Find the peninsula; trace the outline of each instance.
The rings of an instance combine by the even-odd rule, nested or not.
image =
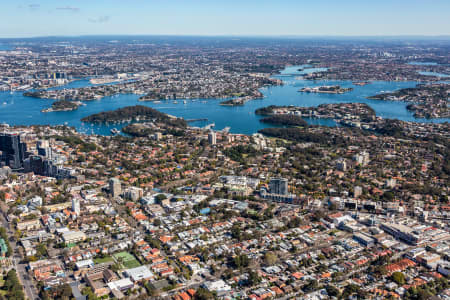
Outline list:
[[[170,126],[183,128],[187,126],[187,124],[185,120],[181,118],[177,118],[163,113],[149,107],[144,106],[140,105],[130,106],[111,111],[102,112],[85,117],[80,120],[84,122],[95,123],[120,123],[136,121],[152,121],[158,123],[163,123]]]
[[[275,125],[296,126],[303,126],[303,127],[308,125],[306,121],[301,117],[296,115],[281,114],[277,114],[260,119],[260,122],[273,124]]]
[[[402,101],[411,103],[407,107],[407,109],[413,112],[415,118],[425,118],[429,119],[436,118],[450,118],[450,110],[448,106],[448,101],[450,90],[450,84],[446,83],[435,83],[433,84],[420,84],[413,88],[408,88],[402,89],[389,93],[381,93],[367,98],[369,99],[391,101]]]
[[[289,125],[296,125],[296,124],[289,124],[289,120],[293,123],[297,120],[305,121],[301,118],[311,118],[332,119],[342,125],[353,127],[360,127],[365,129],[374,128],[368,125],[374,123],[377,119],[374,110],[366,104],[362,103],[334,103],[332,104],[322,104],[316,107],[279,106],[270,106],[258,109],[254,112],[259,115],[265,115],[270,117],[260,120],[271,120],[274,125],[278,120],[278,124]]]

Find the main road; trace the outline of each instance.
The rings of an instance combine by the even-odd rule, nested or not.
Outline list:
[[[26,264],[20,262],[22,258],[18,250],[18,246],[14,239],[10,239],[10,244],[12,252],[12,260],[14,268],[16,271],[19,279],[23,286],[27,296],[28,300],[34,300],[39,299],[39,297],[35,287],[33,284],[33,280],[28,274],[26,270]],[[7,229],[7,233],[9,237],[13,237],[13,233],[12,229],[7,221],[3,209],[0,214],[0,221],[3,227]]]

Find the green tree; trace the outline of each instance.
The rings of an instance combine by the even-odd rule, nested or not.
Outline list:
[[[270,266],[270,265],[274,265],[277,261],[277,255],[273,252],[266,252],[264,256],[264,260],[266,264]]]
[[[394,272],[392,275],[392,280],[398,284],[401,285],[405,284],[405,275],[401,272]]]
[[[211,300],[215,298],[214,295],[214,294],[203,288],[199,288],[196,292],[193,298],[193,300]]]
[[[334,286],[332,285],[327,285],[326,288],[326,290],[329,296],[334,297],[338,297],[340,294],[339,290]]]
[[[155,199],[156,203],[160,204],[163,200],[167,199],[167,197],[163,194],[159,194],[155,196]]]

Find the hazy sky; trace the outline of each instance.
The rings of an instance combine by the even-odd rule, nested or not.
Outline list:
[[[32,0],[28,1],[18,0],[0,0],[0,37],[14,37],[60,35],[123,34],[213,35],[371,35],[450,35],[450,0],[216,0]]]

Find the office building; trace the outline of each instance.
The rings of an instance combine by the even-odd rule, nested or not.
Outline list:
[[[53,150],[49,145],[49,144],[48,140],[40,140],[36,142],[36,147],[38,154],[48,159],[53,159]]]
[[[127,199],[134,201],[137,201],[143,197],[143,190],[142,188],[134,187],[129,187],[124,193],[124,198]]]
[[[211,130],[208,134],[208,141],[210,145],[216,145],[217,141],[217,139],[216,132],[215,132]]]
[[[337,170],[345,172],[347,169],[347,163],[345,159],[341,158],[336,162],[336,166]]]
[[[375,239],[363,233],[355,233],[352,238],[362,245],[366,247],[371,247],[375,245]]]
[[[86,240],[86,236],[83,232],[79,231],[67,231],[62,234],[62,237],[65,243],[68,244],[80,242]]]
[[[271,194],[283,195],[287,195],[288,193],[288,180],[284,178],[272,178],[269,183],[269,189]]]
[[[37,155],[33,155],[29,157],[24,161],[24,168],[25,172],[32,172],[37,175],[45,175],[46,172],[44,164],[44,158],[41,156]]]
[[[393,223],[389,223],[385,222],[387,223],[381,223],[381,224],[380,228],[387,233],[391,235],[395,238],[403,241],[407,243],[412,245],[416,245],[418,244],[420,240],[420,236],[414,232],[414,230],[410,227],[405,225]]]
[[[363,191],[361,186],[355,186],[354,189],[354,197],[357,198],[360,196],[361,196],[362,192]]]
[[[353,159],[356,163],[358,165],[366,166],[369,162],[370,161],[369,157],[370,157],[368,152],[364,151],[363,151],[359,153],[354,155],[353,158]]]
[[[161,140],[162,136],[162,133],[161,132],[157,132],[153,135],[153,139],[157,141]]]
[[[59,165],[53,160],[47,159],[43,156],[39,155],[33,155],[24,160],[23,165],[25,172],[32,172],[37,175],[53,177],[62,179],[67,178],[72,178],[75,174],[75,170],[70,168]]]
[[[80,199],[76,197],[72,198],[72,211],[76,213],[78,215],[80,215]]]
[[[4,133],[0,133],[0,141],[1,161],[4,165],[8,166],[12,169],[21,169],[23,166],[23,162],[25,158],[26,152],[26,143],[21,143],[20,139],[20,135],[15,133],[13,134]]]
[[[121,192],[122,192],[121,187],[121,183],[119,179],[115,178],[111,178],[109,181],[109,189],[112,196],[112,197],[116,197],[120,196]]]

